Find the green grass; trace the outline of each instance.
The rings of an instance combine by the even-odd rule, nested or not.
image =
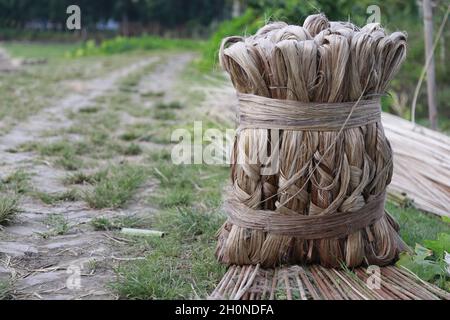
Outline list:
[[[44,192],[36,191],[31,192],[31,195],[43,202],[45,204],[49,205],[53,205],[62,202],[72,202],[80,200],[80,196],[78,191],[74,189],[71,189],[66,191],[57,193],[48,193]]]
[[[67,139],[63,139],[58,141],[50,143],[27,143],[19,147],[21,151],[36,151],[43,157],[52,157],[55,165],[69,171],[75,171],[83,168],[84,162],[81,156],[85,155],[92,150],[86,142],[73,142]]]
[[[164,110],[156,109],[154,112],[154,118],[158,120],[173,120],[177,119],[177,114],[172,111],[168,110]]]
[[[94,41],[88,41],[78,48],[67,52],[67,56],[74,57],[80,57],[106,55],[110,55],[134,51],[147,51],[162,50],[166,51],[175,50],[177,51],[182,50],[199,50],[203,44],[202,42],[188,39],[173,39],[147,35],[145,36],[124,38],[119,36],[113,39],[105,40],[97,47]]]
[[[82,155],[86,154],[89,150],[87,143],[77,142],[73,142],[69,140],[65,139],[59,141],[47,144],[43,144],[38,147],[39,153],[44,156],[63,156],[67,154]]]
[[[133,143],[125,147],[121,148],[120,153],[126,156],[136,156],[142,154],[143,150],[142,149],[138,144]]]
[[[164,96],[165,94],[165,92],[161,91],[148,91],[144,92],[141,92],[141,97],[148,98],[152,98],[150,97],[156,98],[160,98]]]
[[[77,44],[57,43],[53,43],[25,42],[7,42],[2,44],[9,52],[12,56],[16,57],[25,58],[36,58],[59,59],[63,59],[65,53],[69,50],[73,50],[80,46]]]
[[[161,198],[156,198],[156,202],[162,207],[187,206],[189,205],[193,202],[195,198],[191,190],[183,190],[179,192],[178,193],[178,189],[173,191],[169,191],[169,193],[167,193],[165,197]]]
[[[212,244],[207,247],[201,243],[186,245],[180,245],[178,241],[173,239],[167,240],[167,236],[164,240],[156,239],[150,244],[158,249],[153,251],[148,255],[146,260],[137,262],[130,265],[118,268],[117,282],[113,283],[112,287],[122,298],[135,299],[173,299],[203,297],[216,285],[219,278],[218,276],[224,272],[224,267],[218,264],[215,260],[213,254]]]
[[[121,217],[117,217],[111,218],[101,217],[95,218],[89,222],[96,231],[109,231],[118,230],[122,228],[135,228],[142,227],[146,225],[145,221],[141,218],[133,216],[125,216]]]
[[[450,234],[450,223],[444,221],[440,218],[431,214],[427,214],[411,207],[407,208],[401,208],[389,202],[386,207],[389,212],[394,217],[401,227],[400,233],[403,239],[409,246],[414,247],[417,243],[423,245],[425,240],[435,240],[439,233],[445,233]]]
[[[177,127],[173,124],[170,125],[167,123],[162,124],[158,123],[144,122],[146,123],[139,123],[127,126],[125,132],[118,136],[120,140],[127,141],[134,141],[151,142],[159,144],[171,144],[171,135],[172,131]]]
[[[119,140],[120,139],[124,141],[134,141],[138,139],[143,135],[138,132],[134,131],[127,131],[119,136]]]
[[[0,197],[0,224],[3,224],[11,222],[19,211],[18,204],[18,197],[13,194],[1,194]]]
[[[19,211],[19,202],[22,195],[26,193],[30,190],[29,181],[29,174],[22,170],[18,170],[0,179],[0,224],[4,224],[8,223],[12,221]]]
[[[108,171],[108,176],[94,184],[91,190],[85,191],[83,195],[83,200],[87,202],[92,208],[100,209],[105,208],[118,208],[122,207],[132,198],[136,191],[145,180],[146,178],[145,170],[141,167],[126,165],[112,167]]]
[[[7,176],[0,180],[0,191],[4,191],[3,192],[8,190],[13,192],[16,194],[23,194],[30,190],[29,182],[29,178],[30,178],[28,173],[20,169],[16,171]]]
[[[2,280],[0,280],[0,300],[10,300],[13,298],[11,294],[12,290],[12,285],[10,281]]]
[[[171,102],[167,103],[161,102],[157,103],[154,108],[153,117],[158,120],[175,120],[177,119],[177,115],[175,111],[183,108],[183,106],[180,102],[176,101]]]
[[[45,218],[44,223],[49,229],[49,231],[41,234],[42,237],[47,238],[53,236],[57,236],[64,235],[68,233],[70,229],[69,221],[68,220],[64,215],[58,214],[50,214]]]
[[[76,156],[72,154],[68,153],[63,155],[55,161],[55,164],[60,167],[64,168],[66,170],[71,171],[75,171],[80,169],[83,168],[84,164],[83,160]]]
[[[85,113],[89,114],[96,113],[99,111],[99,107],[95,106],[90,106],[88,107],[84,107],[79,109],[80,114],[81,113]]]
[[[56,157],[54,161],[56,165],[65,169],[69,171],[74,171],[78,170],[83,167],[83,160],[79,157],[88,153],[89,149],[88,144],[79,142],[74,143],[68,140],[62,140],[57,142],[56,142],[45,145],[46,144],[38,146],[38,151],[41,156]]]
[[[154,227],[169,233],[162,239],[149,239],[150,253],[145,260],[120,267],[117,271],[117,281],[111,284],[120,297],[131,299],[173,299],[205,297],[217,283],[226,268],[216,261],[214,255],[214,235],[223,220],[217,213],[203,213],[199,211],[181,210],[183,211],[171,210],[160,213]]]
[[[108,170],[99,170],[99,171],[92,173],[77,172],[66,176],[63,182],[67,185],[74,185],[93,184],[97,183],[106,178],[108,174]]]
[[[156,109],[164,110],[171,109],[182,109],[183,107],[183,105],[178,101],[173,101],[168,103],[162,102],[157,103],[155,106]]]

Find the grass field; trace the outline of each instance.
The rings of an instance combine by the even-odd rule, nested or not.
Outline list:
[[[31,199],[46,207],[58,207],[64,204],[80,202],[95,214],[87,225],[89,232],[106,232],[126,245],[126,256],[140,259],[114,265],[115,275],[108,283],[108,288],[122,299],[172,299],[204,297],[215,287],[226,268],[217,263],[214,256],[216,232],[226,218],[221,211],[223,189],[228,181],[229,170],[226,166],[200,165],[177,166],[172,163],[170,133],[176,128],[192,129],[193,121],[203,120],[210,127],[224,130],[226,125],[212,121],[203,108],[204,96],[190,90],[197,86],[207,87],[210,78],[218,75],[203,74],[189,64],[173,77],[168,77],[174,84],[161,90],[147,89],[146,84],[155,80],[148,75],[162,73],[155,79],[163,79],[166,64],[181,53],[172,51],[166,55],[159,52],[65,59],[62,54],[77,45],[15,44],[5,45],[14,56],[48,58],[47,64],[30,66],[22,71],[8,75],[0,75],[0,96],[5,97],[0,107],[1,136],[15,125],[44,109],[66,94],[62,89],[67,82],[74,81],[84,82],[144,58],[155,57],[159,60],[130,73],[117,84],[117,88],[106,92],[83,108],[63,111],[69,125],[57,130],[49,128],[33,141],[21,145],[8,152],[33,154],[33,164],[44,164],[60,174],[58,180],[61,190],[43,191],[34,181],[34,173],[18,168],[1,179],[0,190],[9,196],[0,196],[0,222],[13,219],[20,211],[21,201]],[[409,245],[424,244],[425,240],[436,240],[439,233],[450,233],[450,223],[412,208],[400,208],[389,202],[387,209],[400,222],[402,236]],[[45,221],[48,231],[39,236],[49,240],[68,234],[77,227],[65,215],[49,215]],[[166,232],[165,238],[134,237],[120,234],[121,227],[134,227],[155,229]],[[8,298],[15,284],[3,280],[0,284],[0,298]],[[112,216],[103,215],[108,209],[118,214]],[[145,212],[139,216],[132,215],[134,211]]]

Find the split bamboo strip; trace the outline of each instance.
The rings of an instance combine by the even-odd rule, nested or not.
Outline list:
[[[370,275],[365,268],[358,268],[352,271],[333,269],[327,269],[320,266],[301,266],[296,265],[288,267],[281,267],[266,271],[258,266],[250,266],[240,269],[240,273],[235,273],[235,266],[231,267],[224,276],[222,284],[210,295],[209,299],[228,299],[232,300],[250,296],[254,298],[263,300],[269,298],[269,300],[279,299],[322,300],[343,300],[347,299],[358,300],[450,300],[450,294],[434,286],[419,279],[414,275],[397,267],[391,266],[381,268],[380,283],[380,288],[372,288],[368,286],[368,280]],[[233,288],[237,282],[247,292],[235,292]],[[244,275],[249,273],[253,275],[249,278]],[[268,296],[263,292],[270,292]]]
[[[382,113],[382,120],[386,131],[386,135],[391,143],[394,151],[394,173],[392,181],[388,188],[389,192],[393,193],[404,194],[407,198],[412,200],[412,204],[417,208],[443,216],[450,217],[450,137],[428,129],[419,125],[415,125],[410,122],[390,114]]]

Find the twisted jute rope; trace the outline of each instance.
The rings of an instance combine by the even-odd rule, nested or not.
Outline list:
[[[339,266],[343,263],[351,267],[364,263],[382,265],[392,263],[405,248],[398,234],[398,226],[390,216],[377,209],[372,216],[370,206],[381,208],[386,190],[392,175],[392,152],[379,119],[379,97],[385,94],[389,82],[397,71],[406,54],[406,35],[398,31],[388,36],[379,24],[369,24],[361,29],[348,22],[331,22],[323,14],[308,16],[302,27],[279,22],[271,23],[261,28],[255,35],[245,38],[236,36],[223,39],[219,56],[222,67],[228,72],[240,99],[239,129],[236,134],[231,173],[232,191],[225,207],[230,217],[218,233],[217,257],[221,262],[229,264],[260,264],[266,267],[284,263],[319,263],[325,266]],[[285,234],[291,220],[292,224],[305,226],[299,232]],[[268,175],[265,170],[279,156],[279,168]],[[266,163],[260,162],[260,156],[274,145]],[[308,226],[324,236],[319,238],[307,233]],[[337,219],[319,223],[332,216]]]

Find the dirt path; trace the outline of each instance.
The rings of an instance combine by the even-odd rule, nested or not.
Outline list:
[[[88,208],[84,202],[63,202],[53,205],[45,205],[38,200],[31,197],[23,197],[20,206],[21,211],[15,221],[0,231],[0,280],[13,278],[14,297],[21,299],[112,299],[116,298],[106,285],[114,278],[114,267],[120,262],[133,259],[137,257],[126,257],[126,241],[114,237],[108,232],[94,231],[89,224],[90,220],[99,215],[103,216],[126,215],[135,210],[136,204],[132,204],[121,210],[95,210]],[[44,134],[46,130],[57,130],[67,128],[73,123],[67,115],[67,110],[75,111],[90,105],[98,97],[116,91],[118,80],[125,78],[132,73],[158,61],[159,57],[152,57],[114,72],[107,76],[84,83],[81,92],[72,94],[11,130],[7,135],[0,137],[0,167],[3,176],[23,168],[32,175],[32,183],[39,191],[52,193],[66,191],[66,186],[61,182],[66,171],[54,167],[37,159],[37,154],[32,152],[10,152],[25,143],[50,140]],[[170,92],[178,75],[192,58],[190,54],[179,54],[170,59],[170,63],[158,64],[151,73],[143,78],[139,87],[144,90]],[[59,236],[43,237],[49,226],[44,222],[52,215],[64,215],[71,231]]]

